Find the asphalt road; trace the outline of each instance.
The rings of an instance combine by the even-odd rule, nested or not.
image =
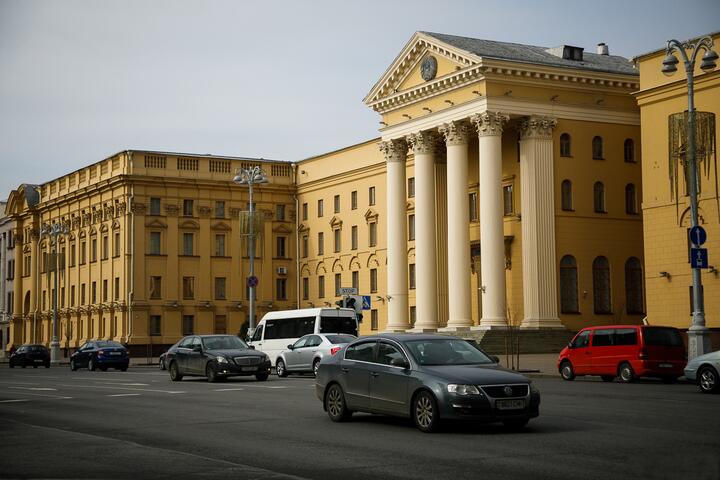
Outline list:
[[[258,478],[364,479],[373,478],[483,479],[506,478],[622,479],[627,478],[720,479],[720,395],[703,395],[691,384],[666,385],[650,381],[628,385],[587,380],[568,382],[552,378],[534,379],[543,394],[540,416],[523,432],[512,434],[499,425],[453,424],[436,434],[421,434],[406,420],[357,413],[349,423],[335,424],[328,419],[314,393],[313,379],[307,377],[271,378],[266,382],[239,378],[216,384],[189,378],[179,383],[170,382],[167,372],[137,366],[126,372],[71,372],[69,368],[9,369],[5,364],[0,369],[0,478]]]

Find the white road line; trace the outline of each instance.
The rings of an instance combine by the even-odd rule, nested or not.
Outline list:
[[[188,393],[185,391],[173,391],[153,389],[132,388],[118,387],[105,386],[97,385],[73,385],[61,384],[58,386],[66,386],[74,388],[83,388],[106,389],[123,390],[130,391],[151,392],[155,392],[173,394],[181,394]]]
[[[107,385],[131,386],[149,386],[149,384],[143,383],[130,383],[110,382],[97,382],[99,383]]]
[[[224,389],[215,389],[214,391],[218,392],[233,391],[240,391],[245,390],[242,388],[228,388]]]
[[[29,390],[40,391],[56,391],[58,390],[54,388],[44,387],[30,387]]]
[[[29,400],[27,399],[10,399],[6,400],[0,400],[0,403],[11,403],[22,402],[26,402]]]
[[[23,395],[27,395],[44,397],[56,399],[72,399],[73,397],[62,396],[56,395],[51,395],[39,394],[35,393],[23,392]],[[11,389],[16,389],[29,390],[29,389],[22,387],[8,387]]]
[[[128,393],[126,394],[116,394],[106,395],[109,397],[120,397],[135,396],[139,396],[142,394],[134,393]]]

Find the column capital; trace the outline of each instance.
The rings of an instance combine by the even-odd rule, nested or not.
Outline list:
[[[471,119],[477,130],[479,136],[501,136],[503,129],[503,124],[509,121],[509,115],[498,112],[486,111],[481,113],[473,115]]]
[[[531,116],[522,119],[520,123],[520,133],[521,139],[539,138],[540,139],[552,139],[552,132],[557,123],[557,119],[551,117],[535,116]]]
[[[406,137],[408,142],[413,150],[414,154],[434,154],[438,149],[438,143],[439,139],[438,134],[432,131],[423,131],[411,134]]]
[[[443,125],[439,128],[439,132],[443,135],[447,145],[464,145],[468,144],[471,131],[472,131],[470,125],[466,122],[452,121]]]
[[[391,140],[385,141],[379,143],[378,146],[385,158],[386,162],[402,162],[406,161],[408,145],[405,139],[395,139]]]

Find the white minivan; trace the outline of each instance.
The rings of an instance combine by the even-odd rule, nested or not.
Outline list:
[[[309,308],[303,309],[269,312],[263,316],[247,343],[259,351],[266,353],[270,358],[273,365],[280,352],[287,349],[288,344],[292,344],[301,337],[307,334],[318,333],[332,333],[358,335],[358,325],[354,309],[336,308]]]

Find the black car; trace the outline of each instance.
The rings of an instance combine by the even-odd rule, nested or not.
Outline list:
[[[173,352],[178,348],[176,347],[180,344],[180,340],[174,344],[166,351],[162,353],[159,357],[158,364],[160,370],[167,370],[168,366],[168,364],[166,360],[168,353]]]
[[[482,422],[501,422],[511,428],[521,428],[539,414],[540,394],[528,378],[499,366],[496,361],[463,339],[437,334],[382,334],[371,337],[361,338],[347,345],[343,350],[321,362],[316,379],[316,393],[332,421],[348,420],[354,411],[386,414],[412,418],[416,426],[423,432],[435,431],[442,420],[458,419]]]
[[[9,367],[13,368],[16,366],[20,366],[23,368],[29,366],[36,368],[43,365],[46,369],[50,367],[50,354],[48,350],[44,345],[34,344],[27,344],[19,347],[9,358]]]
[[[86,342],[74,353],[70,356],[70,368],[74,371],[82,367],[86,367],[92,371],[98,369],[105,371],[109,368],[126,371],[129,365],[129,354],[127,349],[122,344],[112,341],[103,341],[99,340]]]
[[[270,371],[271,363],[269,357],[264,353],[256,351],[239,338],[232,335],[192,335],[183,338],[174,350],[166,351],[165,362],[170,373],[170,378],[174,381],[180,381],[185,375],[192,376],[206,376],[209,382],[215,382],[231,376],[255,376],[258,381],[267,381]]]

